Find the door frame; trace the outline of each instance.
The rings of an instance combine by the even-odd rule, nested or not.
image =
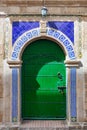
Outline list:
[[[73,76],[75,75],[76,77],[76,73],[74,73],[73,69],[72,70],[71,72],[71,69],[69,68],[74,68],[75,70],[77,70],[75,69],[79,67],[80,60],[79,62],[74,56],[74,60],[71,56],[71,59],[69,54],[70,54],[69,50],[67,50],[67,48],[63,43],[63,42],[58,40],[58,38],[56,38],[52,35],[53,36],[49,35],[45,34],[41,36],[38,32],[38,35],[32,38],[27,41],[28,42],[24,41],[25,44],[21,44],[21,47],[18,48],[16,54],[14,56],[16,56],[16,58],[13,57],[14,52],[14,51],[18,44],[16,43],[15,43],[13,48],[12,51],[11,56],[7,62],[8,63],[10,68],[12,68],[12,81],[13,83],[14,79],[16,80],[15,85],[17,86],[17,90],[16,91],[13,85],[12,88],[12,90],[13,88],[15,93],[17,91],[17,96],[16,94],[17,99],[14,99],[14,93],[12,93],[11,105],[15,100],[15,103],[13,107],[12,105],[11,118],[12,122],[16,122],[17,124],[21,122],[21,97],[20,99],[21,92],[20,94],[21,86],[21,78],[20,80],[21,74],[21,66],[22,64],[21,57],[24,50],[29,44],[36,40],[41,39],[47,39],[53,41],[59,45],[61,47],[65,54],[65,63],[67,68],[66,71],[66,78],[67,94],[67,118],[68,122],[75,121],[76,121],[77,114],[76,105],[76,99],[74,99],[75,106],[74,107],[72,103],[71,100],[71,92],[70,92],[71,90],[70,85],[71,87],[71,83],[73,79],[71,79],[71,74],[73,73],[73,75]],[[74,48],[72,44],[72,48],[74,54]],[[75,84],[75,94],[76,92],[76,82]],[[74,108],[75,112],[73,115],[73,108]],[[72,43],[70,41],[70,46]],[[14,77],[16,76],[17,78],[15,79]],[[21,36],[20,39],[21,41]]]

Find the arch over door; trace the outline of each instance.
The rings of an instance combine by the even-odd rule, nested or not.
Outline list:
[[[42,39],[33,42],[27,46],[23,53],[22,58],[23,63],[22,66],[21,72],[22,84],[22,118],[25,119],[66,119],[66,70],[64,62],[65,58],[65,56],[62,50],[57,44],[52,41],[44,39]]]

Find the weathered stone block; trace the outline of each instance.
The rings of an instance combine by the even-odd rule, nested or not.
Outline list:
[[[29,130],[29,128],[19,128],[19,130]]]
[[[3,96],[3,84],[2,79],[2,75],[0,73],[0,98],[4,97]]]
[[[3,89],[1,84],[0,86],[0,98],[4,97],[3,96]]]
[[[87,130],[87,125],[83,127],[83,130]]]
[[[81,126],[71,126],[70,125],[69,130],[82,130]]]
[[[69,128],[58,128],[55,130],[69,130]]]
[[[0,55],[0,68],[3,64],[3,55]]]
[[[3,127],[0,127],[0,130],[6,130],[6,128],[5,127],[1,128]]]
[[[19,128],[19,130],[69,130],[69,128],[61,128],[63,127],[59,128],[44,128],[46,127],[42,128],[43,127],[39,128]]]
[[[0,111],[0,122],[2,122],[2,113]]]
[[[56,128],[29,128],[29,130],[56,130]],[[27,128],[26,130],[28,130]]]
[[[3,44],[0,44],[0,55],[3,54]]]
[[[9,130],[19,130],[19,128],[17,127],[13,127],[15,128],[9,128]]]

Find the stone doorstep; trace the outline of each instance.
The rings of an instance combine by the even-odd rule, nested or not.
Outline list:
[[[67,128],[20,128],[16,127],[12,128],[4,128],[6,127],[0,129],[1,130],[70,130]]]
[[[61,128],[63,127],[59,128],[53,128],[49,127],[51,128],[41,127],[35,128],[31,127],[33,128],[23,127],[25,128],[19,127],[9,127],[11,128],[7,127],[4,127],[0,128],[0,130],[87,130],[87,127],[86,127],[82,129],[81,127],[71,126],[73,127]]]
[[[58,127],[53,126],[55,127],[33,127],[33,126],[29,128],[28,126],[24,126],[20,125],[21,126],[0,126],[0,130],[87,130],[87,125],[82,126],[78,125],[72,126]]]
[[[87,126],[83,127],[84,128],[78,127],[78,128],[74,126],[73,127],[63,128],[23,128],[17,127],[13,127],[7,128],[9,127],[5,128],[7,127],[0,128],[0,130],[87,130]]]
[[[4,128],[0,128],[0,130],[87,130],[87,127],[83,128],[79,127],[81,128],[72,127],[66,128],[26,128],[14,127],[9,128],[3,127]]]

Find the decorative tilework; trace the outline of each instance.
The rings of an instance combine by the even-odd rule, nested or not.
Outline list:
[[[24,46],[24,44],[30,40],[41,35],[40,34],[39,22],[13,22],[13,42],[14,44],[12,54],[12,60],[17,60],[19,57],[19,55],[23,46]],[[47,25],[48,26],[47,29],[47,35],[54,38],[58,41],[65,47],[67,52],[68,52],[68,55],[70,59],[75,59],[75,55],[72,41],[73,41],[74,34],[73,33],[74,33],[73,29],[74,27],[74,23],[72,22],[48,22]],[[72,33],[70,33],[70,35],[72,34],[72,38],[70,38],[68,33],[70,32],[69,29],[70,29]],[[48,27],[53,27],[51,28]],[[36,28],[37,27],[39,28]],[[63,29],[64,28],[66,29]],[[66,30],[68,31],[65,31]]]
[[[36,22],[27,22],[21,21],[23,22],[15,21],[17,22],[13,22],[12,25],[12,43],[13,45],[18,38],[19,37],[24,33],[35,28],[37,28],[41,25],[39,25],[39,22],[34,21]]]
[[[70,105],[71,115],[71,119],[72,121],[76,121],[77,114],[76,107],[76,68],[71,68],[70,72],[71,70],[70,76],[70,80],[71,78],[70,83],[70,98],[71,104]]]
[[[25,44],[30,40],[41,35],[40,34],[39,22],[13,22],[12,29],[12,35],[13,33],[12,40],[13,47],[12,56],[12,60],[16,60],[19,59],[19,55],[24,45]],[[48,36],[53,38],[60,42],[60,44],[61,44],[66,48],[68,55],[71,60],[74,59],[75,59],[75,55],[73,46],[74,40],[74,23],[72,22],[48,22],[47,25],[47,34]],[[13,68],[12,71],[12,121],[15,122],[18,120],[18,70],[17,68]],[[70,103],[71,117],[72,121],[75,121],[76,119],[77,114],[76,109],[76,68],[71,68],[71,76],[70,74],[71,79],[70,88],[71,88],[70,95],[71,105]]]
[[[66,46],[68,46],[70,44],[68,40],[66,40],[62,43]]]
[[[60,31],[68,37],[72,42],[73,44],[74,42],[74,22],[70,21],[69,22],[67,21],[51,21],[47,23],[47,27],[53,28]]]
[[[75,59],[75,55],[73,45],[69,38],[67,36],[61,32],[52,28],[47,28],[47,35],[53,37],[54,38],[62,44],[66,49],[68,53],[69,58],[71,59]]]
[[[13,48],[11,60],[15,60],[19,59],[19,55],[24,45],[25,44],[30,40],[41,35],[40,34],[39,22],[13,22],[12,33],[13,34],[12,39]],[[66,48],[68,55],[71,60],[74,59],[75,59],[75,55],[73,46],[72,41],[74,44],[74,23],[72,22],[48,22],[47,25],[47,34],[48,36],[53,38],[60,42],[60,44],[61,44]],[[12,121],[15,122],[17,121],[18,117],[18,70],[17,68],[13,68],[12,71]],[[70,96],[71,104],[70,108],[71,112],[71,117],[74,121],[75,120],[77,115],[76,110],[76,70],[75,68],[71,68],[71,76],[70,74],[71,80],[71,86]]]
[[[62,35],[59,37],[59,40],[63,42],[66,38],[64,37],[66,36]]]
[[[17,68],[13,68],[12,71],[12,121],[15,122],[17,121],[18,115],[18,72]]]
[[[73,57],[73,59],[75,59],[75,55],[74,51],[70,52],[69,53],[69,57]]]
[[[20,51],[21,53],[21,50],[24,44],[30,40],[36,37],[40,36],[40,32],[39,28],[35,28],[37,29],[32,29],[31,31],[27,31],[23,34],[21,34],[23,35],[19,37],[16,41],[13,48],[12,56],[12,60],[16,60],[18,57]]]

